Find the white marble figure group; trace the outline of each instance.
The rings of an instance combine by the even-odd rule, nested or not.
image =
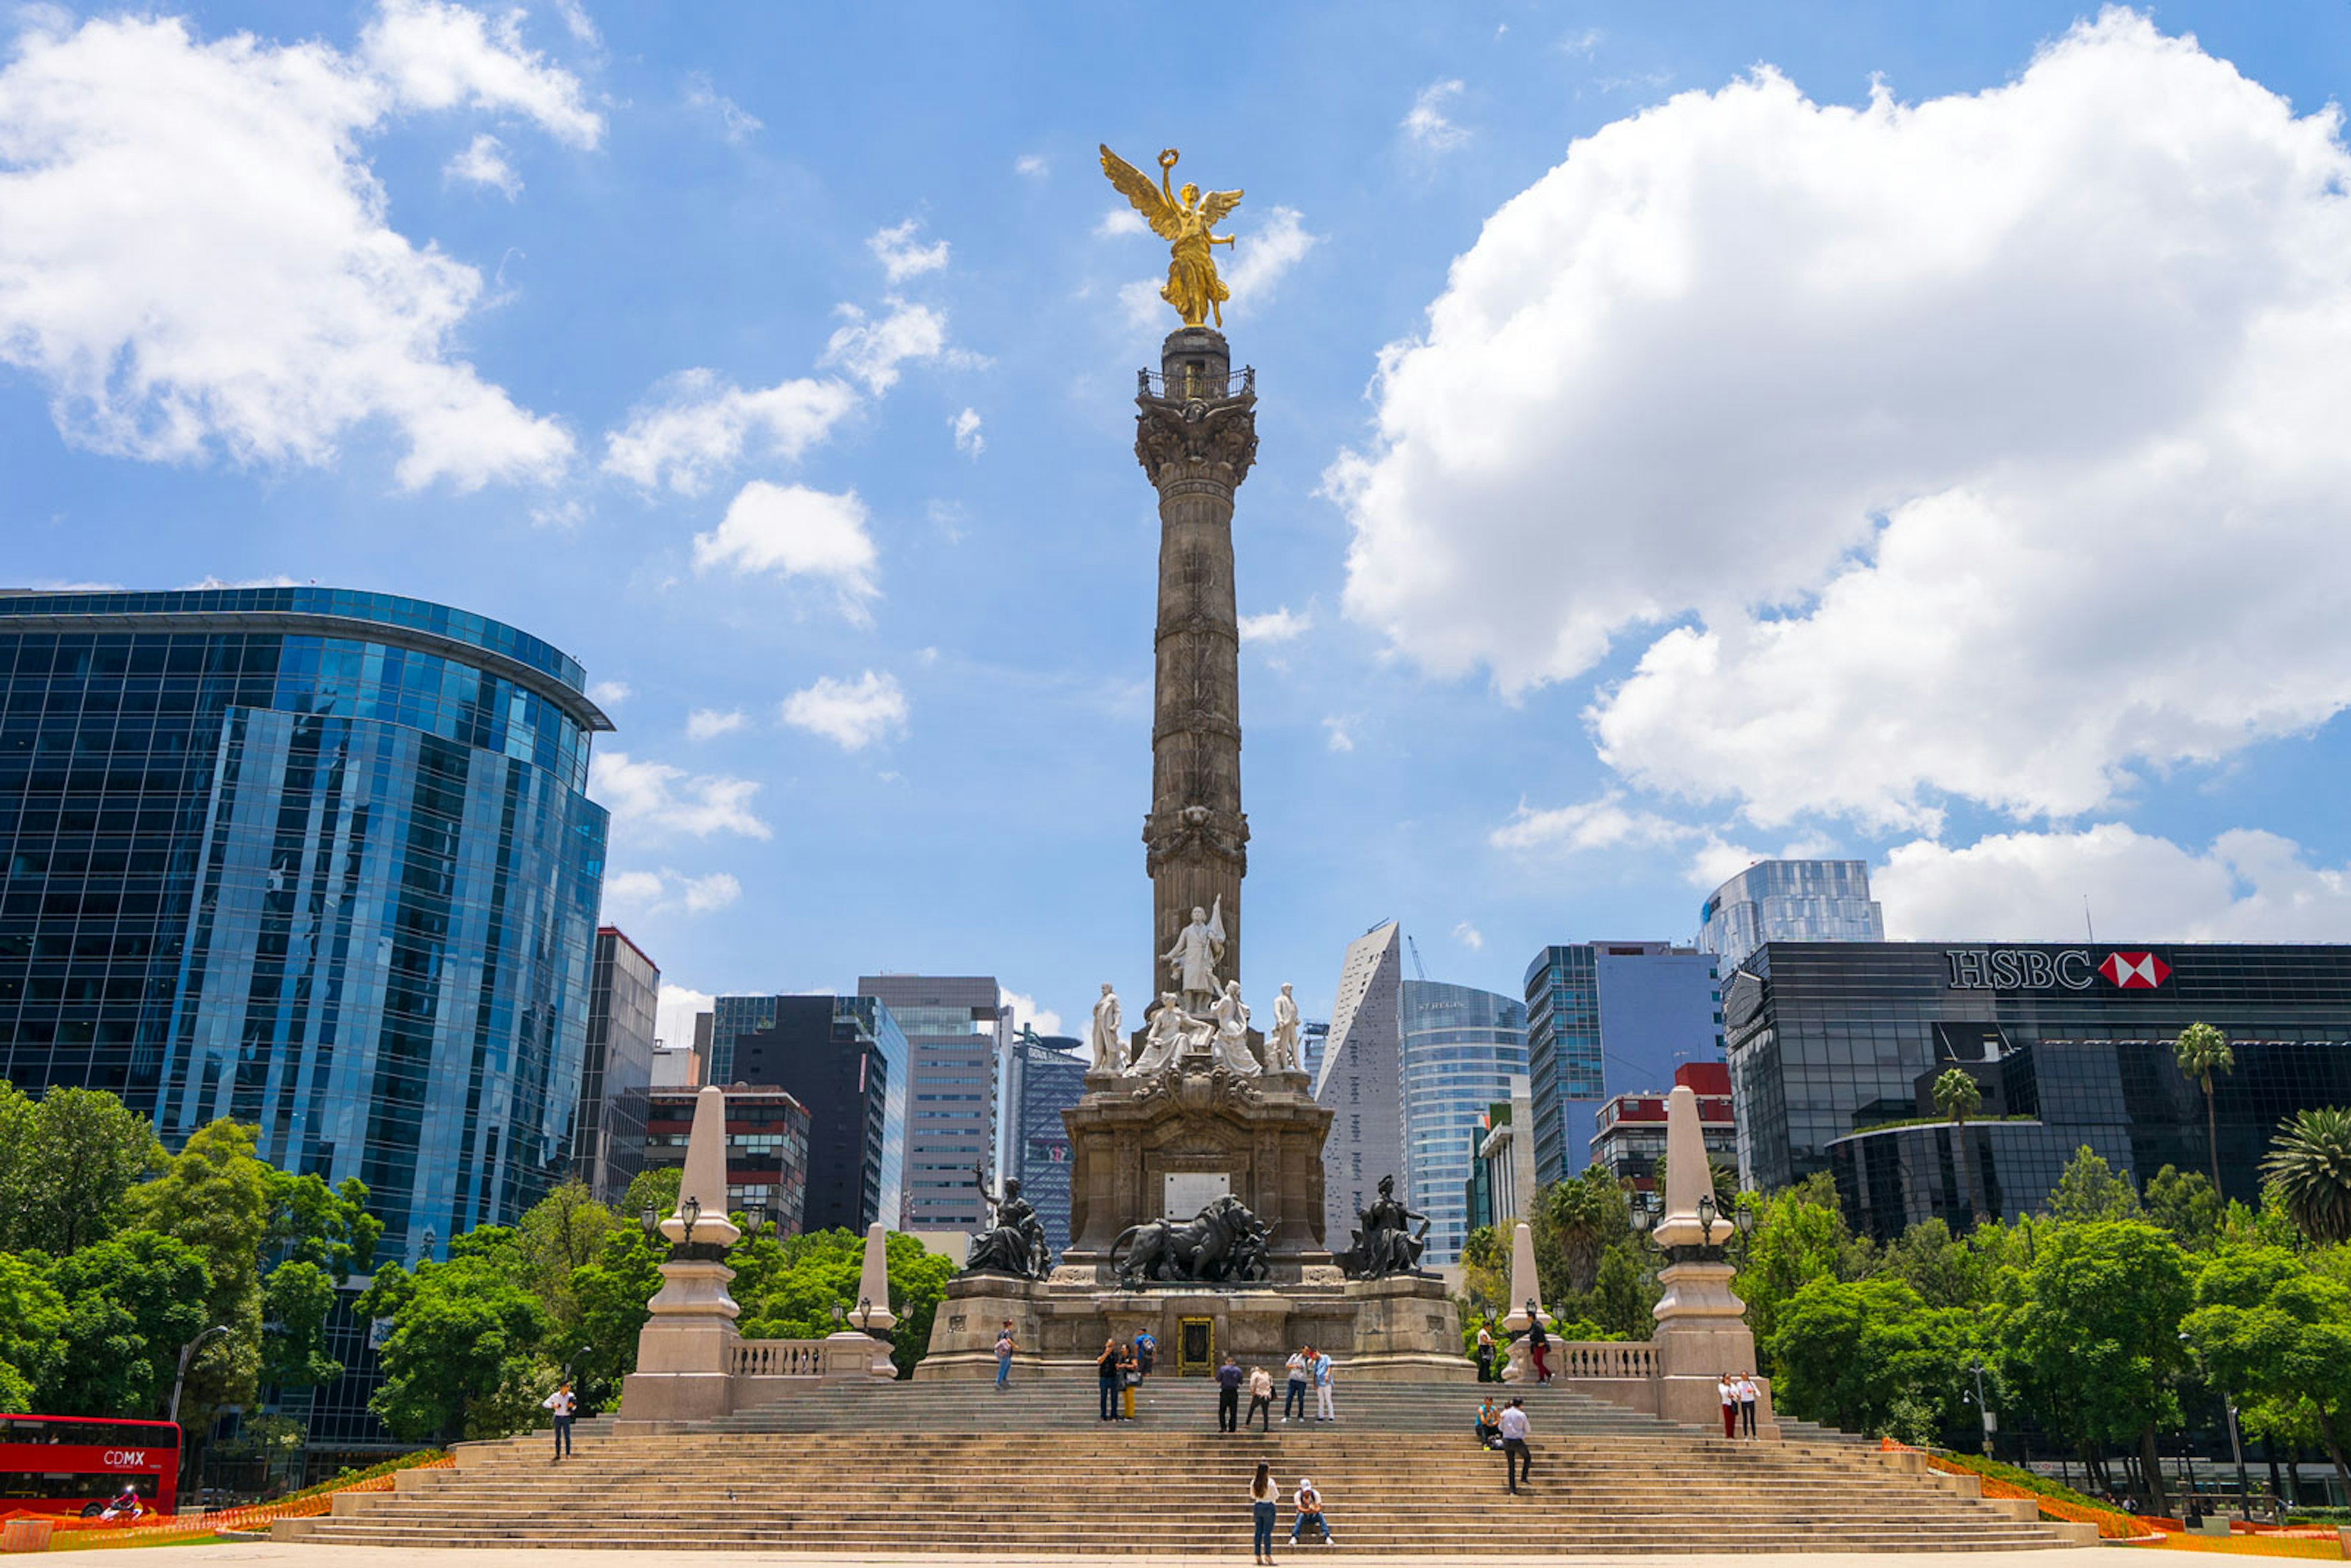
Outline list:
[[[1248,1046],[1250,1010],[1242,999],[1238,980],[1219,984],[1214,967],[1223,956],[1225,940],[1219,899],[1213,911],[1192,910],[1192,919],[1163,958],[1176,989],[1160,992],[1138,1050],[1129,1061],[1121,1003],[1111,983],[1103,983],[1092,1018],[1092,1070],[1124,1077],[1146,1078],[1168,1070],[1185,1054],[1206,1054],[1211,1066],[1241,1076],[1299,1071],[1300,1014],[1290,984],[1283,984],[1274,1006],[1274,1027],[1265,1037],[1262,1064]]]

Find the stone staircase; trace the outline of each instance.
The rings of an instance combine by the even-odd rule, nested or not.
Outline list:
[[[2032,1506],[1968,1496],[1971,1479],[1916,1471],[1850,1445],[1729,1441],[1556,1388],[1527,1389],[1535,1465],[1531,1489],[1508,1496],[1501,1457],[1473,1443],[1474,1386],[1341,1384],[1334,1424],[1283,1423],[1228,1437],[1216,1429],[1214,1387],[1204,1381],[1155,1377],[1140,1393],[1134,1423],[1101,1424],[1092,1380],[1017,1375],[1008,1391],[983,1382],[816,1386],[772,1406],[667,1429],[615,1431],[608,1419],[580,1424],[574,1459],[553,1463],[548,1435],[460,1448],[456,1469],[402,1473],[395,1491],[340,1496],[331,1517],[278,1522],[273,1534],[309,1544],[957,1552],[1068,1551],[1238,1553],[1250,1532],[1246,1490],[1256,1462],[1268,1461],[1286,1497],[1305,1474],[1325,1496],[1337,1548],[1349,1552],[1499,1553],[2004,1549],[2075,1544],[2088,1528],[2040,1523]],[[1286,1541],[1292,1512],[1285,1500],[1277,1539]]]

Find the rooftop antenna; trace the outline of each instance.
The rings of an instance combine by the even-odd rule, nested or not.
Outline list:
[[[2087,940],[2091,946],[2095,946],[2095,929],[2091,918],[2090,904],[2085,893],[2083,899]]]

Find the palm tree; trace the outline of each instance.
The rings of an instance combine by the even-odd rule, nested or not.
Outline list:
[[[1961,1184],[1972,1219],[1985,1218],[1973,1178],[1972,1163],[1969,1156],[1965,1129],[1966,1120],[1980,1109],[1983,1092],[1972,1075],[1962,1068],[1955,1066],[1945,1071],[1936,1081],[1930,1092],[1938,1112],[1949,1118],[1954,1127],[1953,1140],[1959,1163]]]
[[[2176,1060],[2182,1074],[2198,1082],[2207,1101],[2208,1123],[2208,1145],[2211,1161],[2211,1178],[2216,1194],[2221,1190],[2214,1103],[2213,1074],[2231,1072],[2235,1065],[2233,1051],[2225,1034],[2216,1027],[2199,1021],[2185,1028],[2175,1043]]]
[[[2324,1245],[2351,1240],[2351,1111],[2335,1106],[2304,1110],[2284,1124],[2262,1166],[2263,1176],[2275,1185],[2290,1218],[2314,1242]]]

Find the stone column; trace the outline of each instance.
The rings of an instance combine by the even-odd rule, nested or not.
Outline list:
[[[1666,1292],[1652,1312],[1659,1326],[1652,1335],[1659,1369],[1659,1412],[1665,1418],[1707,1426],[1719,1426],[1719,1378],[1725,1373],[1754,1375],[1756,1364],[1753,1336],[1744,1319],[1744,1305],[1729,1288],[1735,1270],[1720,1251],[1737,1228],[1729,1214],[1715,1214],[1708,1224],[1700,1219],[1698,1199],[1712,1197],[1712,1177],[1695,1093],[1687,1085],[1677,1085],[1668,1096],[1666,1212],[1653,1237],[1670,1260],[1658,1275]],[[1768,1382],[1759,1379],[1758,1433],[1777,1437],[1771,1418]]]
[[[723,1259],[740,1233],[726,1213],[725,1092],[712,1084],[697,1093],[677,1207],[659,1228],[672,1245],[671,1259],[659,1266],[665,1283],[649,1304],[651,1316],[641,1333],[636,1371],[624,1380],[621,1415],[622,1421],[696,1419],[725,1414],[733,1408],[732,1359],[740,1339],[734,1322],[740,1311],[726,1289],[734,1275]]]
[[[878,1221],[868,1227],[861,1270],[860,1300],[851,1320],[859,1325],[854,1329],[845,1328],[828,1337],[830,1342],[844,1347],[844,1354],[835,1359],[841,1375],[892,1379],[897,1375],[888,1344],[872,1337],[869,1331],[888,1332],[899,1321],[889,1306],[890,1297],[886,1260],[886,1227]]]
[[[1503,1320],[1504,1330],[1518,1336],[1508,1344],[1502,1381],[1513,1383],[1532,1380],[1531,1349],[1524,1334],[1539,1319],[1548,1332],[1556,1320],[1541,1307],[1540,1281],[1530,1224],[1521,1219],[1513,1226],[1511,1269],[1511,1309]]]
[[[1213,329],[1186,326],[1169,335],[1163,345],[1163,382],[1155,389],[1146,374],[1138,395],[1136,455],[1157,490],[1162,528],[1155,649],[1153,799],[1143,833],[1154,891],[1152,996],[1170,988],[1166,967],[1159,962],[1196,906],[1209,910],[1220,898],[1226,943],[1220,979],[1241,977],[1241,881],[1245,874],[1248,827],[1240,800],[1237,613],[1231,528],[1235,492],[1253,463],[1255,446],[1253,376],[1232,377],[1226,339]]]

